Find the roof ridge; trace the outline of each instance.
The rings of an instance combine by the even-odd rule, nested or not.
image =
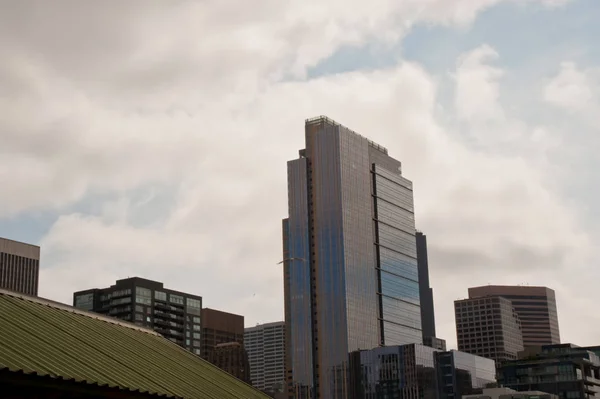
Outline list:
[[[149,329],[111,317],[88,311],[82,310],[66,304],[44,298],[31,296],[3,289],[0,289],[0,295],[4,295],[52,307],[56,309],[92,318],[135,330],[157,336],[162,336],[153,330]]]

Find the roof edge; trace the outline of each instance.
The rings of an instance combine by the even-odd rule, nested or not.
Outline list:
[[[3,289],[0,289],[0,295],[4,295],[19,299],[25,300],[47,306],[57,309],[107,322],[132,329],[158,336],[162,336],[155,331],[142,327],[114,318],[106,316],[96,313],[79,309],[59,302],[39,297],[31,296]]]

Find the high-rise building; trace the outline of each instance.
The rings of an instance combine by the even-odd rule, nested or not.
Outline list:
[[[255,326],[255,327],[246,328],[244,334],[244,344],[249,357],[250,371],[250,378],[254,387],[266,392],[273,392],[282,391],[285,387],[286,382],[284,358],[285,358],[285,322],[275,322]]]
[[[516,359],[519,352],[523,350],[523,342],[519,318],[512,305],[511,301],[505,298],[497,296],[491,297],[486,297],[458,300],[454,302],[458,349],[460,351],[492,359],[499,364],[504,361]]]
[[[32,296],[37,296],[38,292],[39,266],[40,254],[40,247],[33,245],[2,238],[0,238],[0,289],[5,289]]]
[[[288,192],[289,218],[283,221],[285,309],[286,322],[288,383],[294,396],[334,399],[347,397],[348,356],[350,352],[386,345],[422,343],[421,321],[412,183],[401,175],[401,162],[389,156],[386,149],[326,117],[322,116],[305,121],[306,149],[300,150],[299,159],[288,162]]]
[[[74,307],[110,316],[135,323],[135,324],[155,330],[166,338],[191,351],[197,355],[201,355],[202,331],[201,313],[202,301],[201,297],[164,288],[162,283],[135,277],[126,279],[117,280],[115,285],[101,289],[91,289],[74,293],[73,298]]]
[[[220,344],[236,342],[244,347],[244,316],[207,308],[202,309],[202,329],[202,355],[205,359],[209,359],[213,350]]]
[[[546,287],[534,286],[507,286],[489,285],[485,286],[469,288],[469,298],[475,298],[489,296],[501,296],[510,300],[521,322],[524,346],[534,346],[560,344],[560,336],[555,293],[552,289]]]

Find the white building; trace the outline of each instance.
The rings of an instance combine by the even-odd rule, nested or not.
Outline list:
[[[256,388],[264,391],[283,390],[285,386],[285,366],[284,362],[285,348],[285,322],[280,322],[268,323],[245,329],[244,338],[244,345],[249,357],[250,370],[250,374],[252,385]]]

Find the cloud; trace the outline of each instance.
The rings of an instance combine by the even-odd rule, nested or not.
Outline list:
[[[281,220],[287,213],[285,162],[296,157],[303,144],[303,119],[323,113],[387,147],[391,155],[403,161],[404,174],[415,183],[418,226],[428,235],[441,333],[452,341],[452,299],[466,294],[466,286],[493,281],[520,282],[526,272],[546,270],[541,282],[554,286],[570,265],[586,263],[590,244],[576,213],[553,187],[549,166],[548,137],[563,144],[543,121],[534,127],[512,117],[502,104],[500,77],[511,72],[489,64],[502,60],[491,46],[479,46],[456,61],[456,110],[438,98],[439,79],[415,63],[402,60],[387,69],[356,71],[305,80],[304,72],[345,45],[399,41],[414,24],[425,23],[466,26],[483,10],[500,1],[384,0],[350,6],[345,2],[286,2],[264,0],[246,4],[223,1],[185,2],[132,1],[107,8],[104,3],[62,2],[52,3],[23,1],[0,14],[0,55],[7,61],[0,66],[0,183],[9,195],[0,198],[0,218],[51,208],[62,214],[42,241],[41,295],[68,302],[74,290],[110,285],[115,279],[136,275],[163,281],[168,287],[203,294],[206,305],[247,315],[247,324],[283,318],[281,255]],[[573,293],[566,283],[562,293]]]

